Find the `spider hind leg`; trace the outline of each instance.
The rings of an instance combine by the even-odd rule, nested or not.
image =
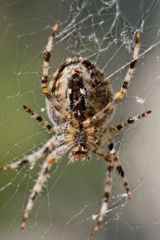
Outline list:
[[[92,236],[96,234],[96,233],[103,224],[104,220],[104,216],[106,213],[108,209],[108,203],[112,187],[113,178],[114,162],[113,156],[107,154],[106,156],[102,156],[104,157],[107,164],[106,174],[105,179],[104,194],[102,203],[96,225],[95,226],[92,230],[91,233]]]
[[[68,146],[66,145],[61,145],[56,149],[51,152],[47,157],[47,158],[43,164],[38,176],[38,177],[32,190],[25,208],[21,226],[21,231],[24,231],[26,227],[28,218],[29,218],[29,215],[34,205],[34,203],[38,196],[42,191],[49,177],[49,172],[54,164],[57,163],[58,159],[68,150]]]
[[[8,164],[4,166],[0,167],[0,172],[5,171],[11,169],[17,169],[19,167],[23,167],[25,165],[29,164],[33,164],[41,158],[46,156],[48,152],[49,153],[52,149],[54,149],[56,142],[55,143],[55,138],[54,136],[48,140],[40,149],[33,153],[21,159],[14,162]]]
[[[47,181],[49,174],[48,173],[52,166],[55,162],[55,160],[53,159],[47,159],[49,160],[45,161],[39,174],[38,179],[37,179],[32,191],[30,195],[26,206],[24,211],[24,215],[22,220],[21,229],[22,233],[25,229],[27,224],[28,217],[29,219],[29,214],[31,211],[34,205],[34,202],[38,196],[42,191],[42,189]]]

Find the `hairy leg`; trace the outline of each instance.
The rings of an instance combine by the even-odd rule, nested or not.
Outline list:
[[[49,88],[47,84],[48,80],[49,63],[51,55],[51,52],[53,48],[55,40],[56,34],[58,32],[59,26],[61,24],[57,23],[52,27],[52,29],[51,34],[49,38],[48,39],[48,40],[44,54],[43,70],[42,74],[41,83],[41,88],[44,95],[48,98],[48,97],[52,97],[52,93],[50,88]]]
[[[117,92],[113,98],[113,101],[107,104],[101,111],[91,118],[87,120],[83,123],[85,127],[86,126],[90,125],[93,123],[97,123],[101,121],[104,117],[110,115],[111,112],[112,114],[115,105],[116,103],[121,101],[126,95],[129,85],[131,81],[131,79],[135,70],[137,61],[138,61],[139,56],[140,44],[140,35],[141,35],[140,31],[137,31],[135,34],[135,47],[133,53],[132,61],[131,62],[128,70],[124,81],[120,90],[120,91]]]
[[[43,188],[49,177],[49,171],[50,171],[53,164],[57,162],[60,157],[66,152],[68,148],[67,145],[63,145],[53,151],[47,158],[43,164],[43,165],[37,179],[35,184],[32,190],[28,200],[25,208],[23,217],[21,226],[21,230],[24,231],[26,227],[27,221],[29,217],[29,215],[34,205],[34,203],[39,194],[42,192]]]
[[[56,132],[54,127],[52,127],[52,126],[49,122],[45,120],[40,116],[36,113],[34,112],[28,107],[24,105],[23,106],[24,111],[28,113],[31,117],[32,118],[38,121],[48,132],[52,133],[52,134]]]
[[[107,165],[106,172],[105,181],[104,190],[104,194],[103,198],[102,203],[99,214],[95,227],[92,230],[91,235],[95,235],[96,233],[103,224],[104,220],[104,217],[108,209],[108,203],[112,187],[113,178],[114,162],[114,156],[110,155],[106,153],[101,152],[97,150],[96,154],[103,156],[103,157],[105,160]]]
[[[107,139],[106,143],[107,143],[110,153],[110,154],[114,156],[114,163],[118,173],[120,176],[125,189],[127,193],[129,200],[131,197],[131,191],[129,185],[128,180],[125,174],[125,172],[118,157],[116,156],[115,149],[115,145],[112,138],[111,137],[110,135]]]
[[[135,116],[131,117],[126,121],[117,125],[118,126],[106,128],[106,132],[108,130],[112,133],[114,134],[121,131],[122,130],[123,130],[127,128],[134,123],[138,121],[144,119],[142,118],[148,117],[149,113],[150,115],[151,113],[150,109],[149,111],[144,112]],[[105,132],[104,130],[103,132]]]
[[[125,78],[121,88],[120,91],[119,91],[115,94],[114,101],[121,101],[126,95],[131,79],[136,68],[136,66],[139,56],[140,45],[141,33],[140,31],[136,31],[135,36],[135,45],[133,53],[132,61],[131,62]]]
[[[99,215],[95,226],[92,230],[91,235],[95,235],[96,233],[103,224],[104,220],[104,217],[108,209],[108,203],[112,187],[113,177],[113,170],[116,168],[119,175],[121,176],[123,184],[128,195],[129,200],[131,197],[131,193],[127,178],[126,177],[123,169],[118,158],[115,154],[114,145],[113,141],[110,138],[108,141],[108,148],[109,146],[110,153],[106,152],[104,149],[100,148],[97,149],[96,154],[100,155],[101,157],[105,159],[107,165],[105,181],[104,190],[104,194],[102,204],[101,206]]]
[[[0,167],[0,171],[5,171],[11,169],[15,169],[19,167],[23,166],[27,164],[31,164],[35,162],[46,155],[48,153],[53,149],[54,149],[56,143],[55,138],[56,137],[53,137],[47,141],[40,149],[33,153],[21,159],[6,165],[2,167]]]
[[[67,115],[67,111],[61,107],[61,105],[57,100],[52,91],[53,91],[52,86],[54,83],[54,79],[52,79],[48,86],[48,79],[49,67],[49,63],[51,55],[52,50],[55,42],[55,38],[57,33],[59,29],[60,24],[58,21],[52,28],[51,34],[49,37],[44,54],[43,70],[42,74],[41,83],[41,88],[44,95],[46,99],[46,105],[49,118],[52,120],[54,119],[52,115],[56,115],[59,120],[60,123],[65,119]]]

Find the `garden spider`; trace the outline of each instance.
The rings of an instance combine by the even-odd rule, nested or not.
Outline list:
[[[46,158],[30,195],[25,209],[21,226],[22,232],[26,227],[28,218],[37,197],[42,190],[49,176],[52,165],[56,163],[65,153],[69,153],[70,162],[85,161],[91,157],[92,152],[102,157],[105,161],[107,166],[105,179],[104,194],[102,203],[96,224],[91,233],[94,236],[103,223],[105,214],[108,209],[108,202],[111,191],[113,178],[113,171],[116,169],[122,180],[125,189],[129,199],[131,196],[131,191],[124,171],[119,159],[116,154],[113,140],[111,135],[116,133],[122,130],[131,124],[151,114],[151,110],[130,118],[125,122],[114,127],[109,127],[108,123],[114,111],[116,104],[124,99],[132,76],[134,72],[139,55],[141,31],[135,31],[135,45],[132,60],[121,88],[116,94],[113,94],[112,88],[102,72],[95,66],[87,60],[81,57],[75,57],[67,59],[61,66],[47,86],[48,78],[49,62],[56,35],[59,28],[59,22],[53,26],[44,54],[44,59],[42,76],[41,81],[41,88],[46,100],[47,113],[52,124],[49,123],[26,106],[23,106],[24,110],[31,115],[32,118],[37,120],[41,125],[47,129],[52,136],[40,149],[24,158],[9,164],[0,168],[0,172],[10,169],[15,169],[21,166],[34,163],[41,158]],[[108,150],[103,147],[106,143]]]

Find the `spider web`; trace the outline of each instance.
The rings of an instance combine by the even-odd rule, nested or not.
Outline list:
[[[34,151],[46,141],[49,136],[39,125],[23,112],[21,105],[25,104],[47,119],[44,100],[41,92],[39,81],[42,69],[42,54],[48,38],[50,26],[58,20],[62,23],[52,55],[50,76],[67,57],[78,56],[86,57],[100,68],[107,76],[115,91],[120,88],[128,67],[134,45],[134,32],[139,28],[142,32],[141,56],[125,101],[118,106],[112,121],[113,125],[121,122],[129,117],[149,109],[153,112],[149,118],[144,120],[115,136],[116,150],[124,167],[133,191],[133,199],[128,202],[119,178],[115,174],[112,193],[110,200],[109,210],[106,216],[104,225],[94,239],[128,239],[132,240],[145,239],[160,239],[160,201],[159,164],[160,114],[159,106],[160,74],[160,20],[159,16],[160,6],[160,0],[137,0],[133,1],[107,0],[72,0],[50,1],[34,0],[30,1],[24,0],[0,0],[0,50],[1,54],[0,63],[1,67],[0,76],[1,81],[0,96],[1,109],[0,116],[0,165],[13,161]],[[53,169],[46,188],[41,196],[37,201],[29,219],[27,231],[23,235],[20,231],[20,226],[23,210],[41,165],[41,160],[37,165],[0,174],[0,238],[6,240],[23,239],[58,239],[62,240],[71,239],[91,239],[90,234],[91,227],[95,224],[95,220],[99,210],[103,193],[103,181],[105,173],[105,163],[96,157],[84,164],[69,164],[65,156],[60,163]]]

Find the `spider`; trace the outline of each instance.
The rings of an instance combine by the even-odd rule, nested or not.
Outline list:
[[[44,54],[43,70],[41,80],[41,88],[45,98],[47,111],[51,124],[33,111],[28,106],[23,106],[24,110],[34,119],[38,121],[51,135],[50,139],[39,149],[35,152],[21,159],[7,165],[1,167],[0,171],[5,171],[9,169],[15,169],[21,166],[34,163],[41,158],[45,159],[36,181],[30,195],[25,208],[21,227],[21,231],[25,230],[30,213],[38,196],[42,191],[44,186],[47,181],[52,166],[66,153],[68,152],[69,162],[80,162],[88,160],[93,153],[104,159],[106,163],[106,170],[103,199],[97,221],[90,234],[94,236],[104,222],[104,216],[108,209],[108,203],[111,192],[113,177],[113,171],[116,169],[121,178],[129,199],[131,198],[131,192],[128,181],[123,168],[115,151],[115,146],[112,135],[126,128],[131,124],[149,115],[151,112],[150,110],[129,118],[129,119],[114,127],[108,125],[113,114],[116,105],[123,100],[126,95],[139,56],[141,32],[137,30],[135,33],[135,46],[133,52],[133,56],[131,61],[123,83],[119,91],[114,94],[111,85],[104,75],[96,66],[86,59],[82,57],[77,57],[69,58],[64,62],[53,76],[48,85],[48,80],[49,64],[51,53],[60,24],[56,23],[52,28]],[[107,151],[104,146],[107,145]]]

